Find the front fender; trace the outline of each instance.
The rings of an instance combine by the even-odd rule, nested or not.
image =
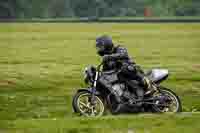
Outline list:
[[[78,90],[77,89],[77,93],[81,92],[85,92],[92,93],[92,88],[83,88]],[[100,95],[100,92],[96,90],[95,93],[95,95]]]

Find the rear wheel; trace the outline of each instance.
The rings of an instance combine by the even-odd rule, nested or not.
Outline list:
[[[75,113],[79,113],[84,116],[90,117],[91,116],[102,116],[104,112],[105,108],[102,100],[99,96],[95,96],[95,101],[93,105],[91,102],[91,97],[92,97],[91,93],[87,92],[88,91],[82,91],[84,92],[80,92],[76,93],[74,97],[73,98],[73,104],[72,102],[74,110]]]
[[[179,98],[172,90],[162,87],[160,87],[160,93],[159,91],[156,95],[155,93],[155,97],[163,97],[163,99],[161,100],[156,100],[154,101],[155,105],[153,105],[153,109],[155,112],[159,112],[163,113],[168,112],[174,112],[172,113],[180,112],[182,111],[182,107],[181,102]]]

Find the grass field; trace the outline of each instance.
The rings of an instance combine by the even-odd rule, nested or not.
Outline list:
[[[81,23],[73,24],[45,23],[41,24],[37,23],[32,24],[30,23],[1,23],[0,26],[0,133],[22,133],[67,132],[75,133],[80,132],[124,133],[128,132],[143,132],[147,133],[152,132],[167,132],[191,132],[195,133],[199,132],[200,114],[194,112],[200,111],[200,24],[186,24],[182,23],[178,24],[119,24]],[[94,46],[96,36],[106,34],[111,35],[116,42],[127,47],[130,55],[145,69],[158,68],[167,68],[170,72],[169,80],[162,84],[175,91],[180,97],[182,101],[184,111],[193,113],[159,115],[145,114],[139,114],[115,116],[108,115],[101,118],[84,118],[77,116],[72,113],[71,101],[73,93],[79,88],[85,86],[82,80],[82,71],[84,67],[90,64],[98,64],[101,59],[97,56]]]

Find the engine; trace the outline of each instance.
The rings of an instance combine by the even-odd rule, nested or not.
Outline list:
[[[112,86],[113,92],[119,96],[122,96],[125,90],[125,85],[123,84],[118,84],[120,83],[116,84],[115,84]]]

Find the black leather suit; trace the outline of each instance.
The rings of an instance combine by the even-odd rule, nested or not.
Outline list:
[[[138,81],[140,85],[144,85],[143,80],[144,74],[142,70],[138,67],[136,67],[136,63],[132,60],[130,58],[128,55],[127,49],[121,46],[118,46],[113,49],[112,53],[111,53],[105,56],[109,56],[109,60],[104,63],[103,67],[103,71],[107,71],[120,70],[119,75],[118,73],[118,78],[121,80],[129,80],[130,82],[134,80]],[[109,80],[105,80],[105,78],[101,78],[103,79],[100,79],[100,82],[106,86],[106,88],[111,88],[111,82],[110,84]],[[143,94],[139,94],[137,95],[141,95]],[[134,84],[131,85],[134,86]]]

